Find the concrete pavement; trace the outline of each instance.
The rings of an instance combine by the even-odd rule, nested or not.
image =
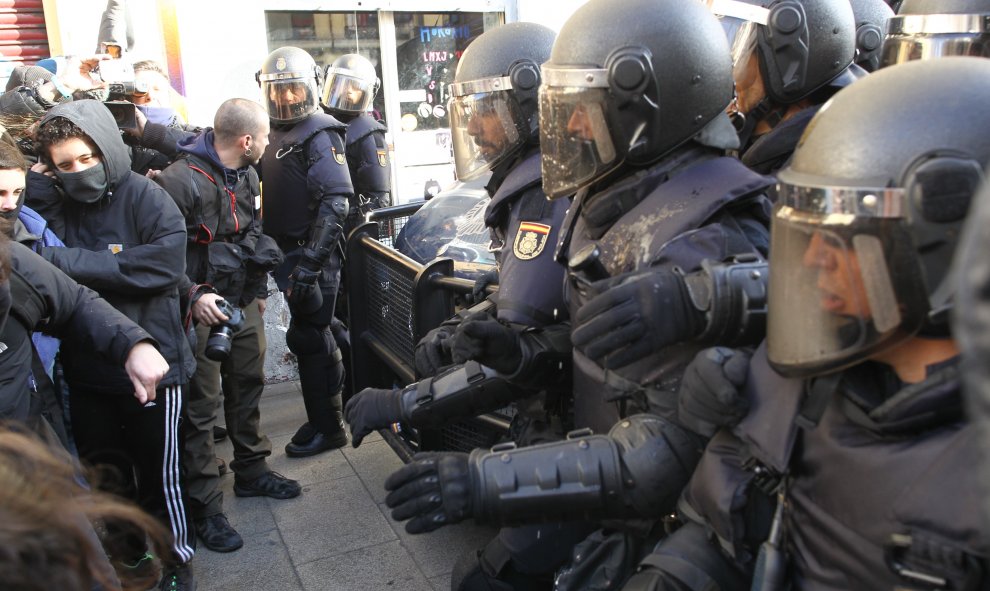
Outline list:
[[[240,498],[233,495],[233,473],[223,476],[224,509],[231,523],[245,539],[244,548],[230,554],[213,553],[200,544],[193,562],[199,591],[271,590],[276,591],[365,591],[374,590],[447,591],[453,563],[467,550],[481,547],[497,530],[466,523],[447,527],[429,534],[412,536],[388,516],[383,485],[385,478],[402,464],[378,434],[366,438],[359,449],[348,447],[309,458],[287,459],[283,448],[305,417],[298,381],[267,385],[261,404],[263,430],[272,441],[273,453],[268,462],[274,470],[301,482],[304,493],[296,499]],[[217,445],[217,454],[229,462],[233,457],[229,439]]]

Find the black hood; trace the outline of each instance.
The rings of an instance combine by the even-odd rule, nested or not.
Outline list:
[[[59,104],[53,108],[42,118],[41,125],[56,117],[64,117],[72,122],[91,138],[101,153],[103,165],[106,169],[111,193],[130,172],[130,155],[112,114],[100,101],[86,99]]]

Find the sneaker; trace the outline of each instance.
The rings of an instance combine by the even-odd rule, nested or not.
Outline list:
[[[159,579],[161,573],[161,569],[159,563],[151,553],[146,554],[134,562],[130,563],[111,560],[111,563],[124,588],[147,589],[154,585]]]
[[[193,521],[194,527],[197,534],[207,548],[216,552],[231,552],[243,547],[243,539],[231,525],[225,514],[221,513]]]
[[[227,431],[225,427],[217,425],[214,425],[213,430],[213,438],[215,443],[222,442],[227,436]]]
[[[273,471],[269,471],[251,481],[245,481],[238,478],[236,474],[233,490],[236,496],[242,497],[265,496],[277,499],[287,499],[296,497],[301,494],[301,487],[298,482]]]
[[[159,587],[159,591],[195,591],[196,587],[192,567],[190,563],[184,563],[165,568]]]

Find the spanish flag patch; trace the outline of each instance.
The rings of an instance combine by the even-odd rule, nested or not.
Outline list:
[[[528,222],[524,221],[520,223],[513,245],[513,252],[518,259],[525,260],[533,259],[542,253],[548,240],[551,226],[534,222]]]

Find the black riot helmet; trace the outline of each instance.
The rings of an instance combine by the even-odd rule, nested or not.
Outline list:
[[[773,367],[786,376],[802,377],[836,370],[856,364],[915,335],[948,336],[947,319],[956,290],[951,265],[964,218],[990,158],[990,111],[984,107],[990,92],[990,60],[956,57],[937,60],[912,62],[880,70],[836,94],[812,119],[788,166],[778,173],[778,197],[771,228],[768,333],[768,356]]]
[[[298,122],[317,110],[322,73],[312,57],[304,50],[294,47],[283,47],[273,51],[266,57],[261,69],[256,75],[256,79],[262,89],[264,105],[272,122],[279,124],[286,124]]]
[[[380,87],[380,80],[371,61],[358,54],[346,54],[337,58],[327,69],[321,97],[321,105],[330,112],[351,116],[363,114],[369,110]]]
[[[902,62],[950,56],[965,56],[990,57],[990,0],[904,0],[895,16],[889,20],[886,38],[883,43],[880,66],[884,67]]]
[[[808,97],[817,90],[828,85],[843,87],[852,81],[848,68],[853,61],[856,49],[856,26],[849,0],[704,0],[715,15],[719,17],[729,39],[738,81],[741,69],[745,69],[754,54],[758,57],[759,70],[767,96],[777,105],[789,105]]]
[[[457,173],[460,180],[475,178],[515,154],[528,143],[535,144],[538,140],[538,89],[540,82],[540,65],[548,59],[555,35],[551,29],[534,23],[515,22],[487,31],[472,42],[460,58],[454,80],[449,89],[448,111],[451,117],[452,140]]]
[[[882,0],[849,0],[854,14],[856,29],[856,50],[854,62],[868,72],[872,72],[880,67],[880,56],[888,19],[894,15],[893,11],[887,3]]]
[[[549,61],[542,66],[543,82],[540,88],[540,135],[544,191],[550,198],[569,195],[622,165],[643,166],[651,164],[709,128],[709,124],[729,123],[723,112],[731,101],[733,84],[728,45],[717,21],[698,0],[630,0],[619,3],[608,0],[589,0],[565,22],[554,44]]]

